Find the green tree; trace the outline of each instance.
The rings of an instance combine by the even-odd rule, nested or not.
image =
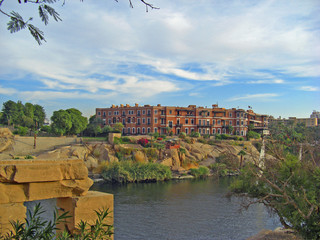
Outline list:
[[[3,104],[2,113],[1,123],[9,125],[11,125],[15,123],[18,117],[18,109],[17,104],[13,101],[10,100],[4,103]]]
[[[53,130],[55,133],[64,134],[68,132],[72,127],[72,122],[70,114],[65,110],[61,110],[57,111],[54,111],[52,116],[51,118],[52,122],[52,126]]]
[[[40,46],[42,43],[42,41],[46,41],[44,37],[44,33],[41,30],[30,23],[33,19],[33,17],[29,17],[28,20],[24,20],[22,16],[17,12],[13,10],[9,13],[2,10],[2,5],[6,0],[0,0],[0,13],[10,18],[10,19],[7,25],[7,29],[12,33],[18,32],[23,29],[28,29],[30,33]],[[38,8],[39,16],[40,19],[46,26],[49,22],[49,17],[53,18],[56,21],[62,21],[58,12],[51,6],[55,3],[61,0],[16,0],[20,4],[32,4]],[[146,11],[148,11],[148,8],[155,9],[159,9],[153,6],[152,4],[148,3],[144,0],[140,0],[146,7]],[[132,0],[129,0],[130,6],[133,8]],[[63,6],[66,0],[63,0]]]
[[[33,104],[34,114],[34,118],[33,118],[35,125],[35,129],[36,129],[40,128],[43,124],[45,119],[45,112],[43,107],[37,104],[35,104],[34,106]]]
[[[228,125],[227,128],[228,133],[231,134],[233,133],[234,127],[230,125]]]
[[[78,134],[85,130],[88,124],[88,122],[87,118],[82,116],[82,113],[78,110],[74,108],[70,108],[72,109],[67,109],[66,111],[70,116],[72,124],[71,128],[66,132],[69,134]]]
[[[247,136],[247,138],[248,140],[254,138],[254,139],[258,139],[262,137],[261,136],[259,133],[253,131],[249,131],[246,136]]]
[[[123,124],[119,122],[113,125],[113,127],[114,131],[117,132],[121,133],[123,128],[124,128]]]
[[[33,119],[34,117],[34,107],[32,103],[27,103],[29,102],[25,103],[24,108],[24,114],[25,116],[30,118]]]

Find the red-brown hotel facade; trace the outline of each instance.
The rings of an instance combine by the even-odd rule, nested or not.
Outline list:
[[[251,109],[247,110],[234,108],[230,109],[221,108],[216,104],[212,105],[212,108],[202,107],[198,107],[195,105],[190,105],[187,107],[163,106],[159,104],[156,106],[152,106],[148,105],[140,106],[136,104],[133,106],[120,104],[120,106],[113,105],[109,108],[96,108],[96,116],[102,120],[102,126],[107,125],[113,126],[114,124],[119,122],[124,125],[123,131],[122,133],[126,135],[140,135],[157,132],[160,134],[166,134],[169,129],[175,134],[177,135],[184,131],[187,135],[194,131],[198,131],[201,135],[208,134],[212,135],[217,134],[228,134],[246,136],[249,124],[253,124],[256,130],[262,130],[267,128],[268,124],[268,116],[254,113]],[[233,130],[231,133],[228,126],[233,126]]]

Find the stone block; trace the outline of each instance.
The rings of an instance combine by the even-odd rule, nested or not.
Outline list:
[[[26,207],[22,204],[24,203],[8,203],[6,204],[0,204],[0,233],[3,235],[11,230],[12,230],[11,223],[10,225],[10,221],[16,221],[18,220],[23,222],[26,216]]]
[[[4,183],[0,183],[0,204],[13,203],[18,202],[22,202],[27,201],[28,198],[26,194],[28,190],[28,184],[14,184]]]
[[[93,183],[92,179],[86,178],[88,179],[80,180],[64,180],[56,182],[47,182],[33,183],[29,183],[28,196],[28,201],[53,198],[64,197],[71,197],[79,195],[85,195]]]
[[[86,179],[88,175],[88,171],[83,161],[84,160],[77,159],[73,160],[69,159],[67,160],[22,160],[0,161],[0,182],[14,182],[18,183],[41,182],[45,182],[65,180],[72,179]]]
[[[110,213],[108,216],[106,223],[109,224],[113,224],[113,195],[105,193],[93,191],[88,191],[87,195],[83,196],[68,198],[57,198],[57,207],[64,211],[68,211],[72,217],[67,220],[67,223],[65,223],[65,227],[72,232],[81,221],[81,220],[85,221],[89,224],[93,224],[97,218],[96,211],[104,209],[109,209]],[[62,230],[63,230],[63,226],[57,226]]]

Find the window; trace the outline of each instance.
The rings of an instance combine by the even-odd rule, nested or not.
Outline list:
[[[111,119],[108,119],[108,124],[111,125]]]
[[[221,125],[221,120],[218,120],[217,123],[217,125]]]
[[[199,120],[199,125],[201,125],[201,120]]]
[[[187,127],[185,130],[186,135],[187,134],[189,133],[189,132]]]
[[[125,116],[125,111],[122,111],[122,115]]]
[[[154,120],[155,125],[156,124],[158,123],[158,119],[156,117]]]
[[[198,130],[201,135],[201,129],[199,127],[199,130]]]
[[[152,130],[148,127],[147,129],[147,133],[150,133],[151,131]]]
[[[206,132],[204,127],[202,132],[203,132],[204,135]]]
[[[147,124],[150,125],[151,123],[151,119],[149,118],[147,118]]]
[[[238,112],[237,115],[238,118],[240,116]]]
[[[207,129],[207,134],[210,134],[210,129]]]
[[[205,126],[205,124],[206,120],[204,120],[202,121],[204,126]]]
[[[101,114],[101,112],[98,112],[98,116],[102,115]]]
[[[109,110],[108,115],[111,116],[111,111],[110,112]]]
[[[232,125],[232,121],[230,119],[229,124],[231,127]]]
[[[207,120],[207,126],[211,125],[210,124],[210,120]]]
[[[194,132],[194,128],[191,128],[191,132]]]
[[[137,115],[140,116],[140,110],[137,110]]]
[[[212,130],[212,134],[215,134],[216,132],[217,131],[213,128]]]
[[[180,122],[180,119],[177,119],[177,123],[179,126]]]
[[[177,133],[179,136],[180,132],[180,128],[177,129]]]
[[[213,127],[215,124],[215,120],[213,120]]]
[[[125,118],[122,119],[122,124],[125,125]]]
[[[237,125],[238,127],[240,123],[238,119],[237,121]]]
[[[145,110],[144,111],[143,109],[142,114],[145,115]]]
[[[103,117],[106,117],[106,112],[103,112]]]
[[[142,123],[145,124],[145,118],[142,118]]]
[[[154,133],[157,133],[157,130],[159,129],[155,128],[154,129]]]
[[[140,125],[140,118],[137,119],[137,124]]]
[[[151,114],[151,110],[149,108],[147,111],[147,115],[150,115]]]
[[[227,129],[223,128],[222,133],[225,134],[226,134],[226,130]]]
[[[130,134],[130,128],[128,126],[127,130],[127,133]]]
[[[169,114],[172,114],[172,110],[169,110]]]
[[[145,134],[145,128],[143,126],[142,130],[142,133]]]
[[[172,128],[173,124],[173,122],[171,121],[167,122],[169,123],[169,127]]]
[[[130,123],[131,123],[131,119],[132,118],[128,117],[127,122]]]
[[[243,126],[243,121],[241,121],[241,125]]]
[[[217,131],[218,131],[218,134],[221,134],[221,129],[219,127]]]
[[[188,119],[185,119],[185,124],[188,124]]]
[[[137,134],[140,134],[140,128],[138,126],[137,130]]]
[[[194,119],[191,119],[191,124],[194,125]]]
[[[229,113],[229,117],[232,117],[232,113]]]
[[[157,114],[158,112],[158,110],[154,110],[154,114]]]
[[[132,134],[135,134],[135,128],[133,126],[132,130]]]

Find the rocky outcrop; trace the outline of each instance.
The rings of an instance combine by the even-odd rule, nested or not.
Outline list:
[[[13,145],[14,141],[14,136],[11,131],[7,128],[0,128],[0,152],[2,152],[8,149]]]

